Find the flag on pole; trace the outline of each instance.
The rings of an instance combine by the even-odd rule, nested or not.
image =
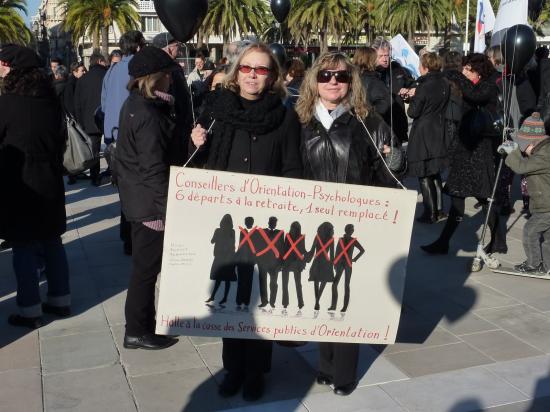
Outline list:
[[[493,30],[495,23],[495,16],[491,4],[489,0],[478,0],[477,5],[474,48],[474,52],[483,53],[486,47],[485,40],[485,34]]]

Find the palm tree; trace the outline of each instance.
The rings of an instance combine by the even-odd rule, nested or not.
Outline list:
[[[201,32],[206,36],[213,35],[222,36],[224,45],[224,53],[229,42],[233,40],[238,33],[242,35],[252,33],[255,35],[261,34],[268,21],[268,10],[267,3],[262,0],[210,0],[208,11],[201,28]]]
[[[61,4],[65,7],[63,28],[68,31],[72,32],[73,41],[78,42],[79,38],[87,34],[92,36],[92,43],[94,51],[99,50],[99,36],[101,32],[101,51],[104,55],[108,55],[109,29],[116,24],[122,32],[138,28],[140,24],[140,19],[137,11],[138,5],[137,0],[62,0]]]
[[[291,10],[288,22],[291,31],[296,39],[302,39],[308,42],[311,33],[318,33],[321,52],[326,52],[328,49],[328,36],[336,37],[339,46],[343,35],[354,30],[353,5],[356,0],[295,0]]]
[[[0,42],[14,42],[27,44],[31,38],[29,29],[27,28],[23,19],[18,12],[18,10],[27,14],[26,5],[26,0],[0,0]]]
[[[413,46],[414,38],[414,33],[419,30],[428,32],[434,30],[438,31],[445,28],[445,26],[450,19],[449,11],[451,2],[455,2],[457,0],[377,0],[376,19],[379,23],[378,28],[391,33],[402,33],[407,35],[409,43]]]

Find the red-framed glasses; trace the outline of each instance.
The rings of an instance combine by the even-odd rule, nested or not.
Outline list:
[[[254,67],[247,65],[240,65],[239,64],[238,69],[241,73],[247,74],[251,72],[253,70],[257,75],[261,75],[264,76],[269,74],[271,70],[270,68],[264,66],[260,66]]]

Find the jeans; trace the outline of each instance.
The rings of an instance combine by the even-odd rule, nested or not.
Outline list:
[[[59,236],[47,240],[25,241],[13,241],[13,265],[17,281],[17,296],[16,301],[22,316],[29,317],[37,317],[42,315],[39,287],[39,276],[38,269],[44,264],[48,286],[47,301],[51,306],[70,306],[69,269],[65,249]]]
[[[548,235],[550,227],[550,213],[533,213],[528,221],[524,224],[523,239],[523,244],[527,259],[528,264],[533,267],[537,267],[542,261],[546,268],[550,268],[550,239],[548,239]]]

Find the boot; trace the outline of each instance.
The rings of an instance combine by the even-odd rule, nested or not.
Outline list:
[[[488,221],[488,226],[490,230],[491,236],[490,242],[486,245],[484,249],[486,253],[499,253],[506,254],[508,250],[506,239],[506,235],[503,230],[500,226],[499,221],[499,216],[493,206]],[[485,212],[487,208],[486,205],[484,208]]]
[[[456,230],[458,226],[462,220],[462,216],[455,216],[451,215],[446,222],[445,226],[439,238],[434,242],[428,245],[421,246],[422,250],[429,254],[439,254],[444,255],[448,254],[449,242],[452,236]]]
[[[416,219],[417,222],[431,224],[436,222],[436,217],[435,213],[436,207],[435,190],[432,190],[433,183],[430,177],[426,177],[422,178],[419,178],[420,188],[422,195],[424,208],[424,212],[420,217]]]
[[[443,188],[441,178],[439,174],[434,178],[434,184],[436,192],[436,219],[438,223],[448,218],[448,216],[443,210]]]

